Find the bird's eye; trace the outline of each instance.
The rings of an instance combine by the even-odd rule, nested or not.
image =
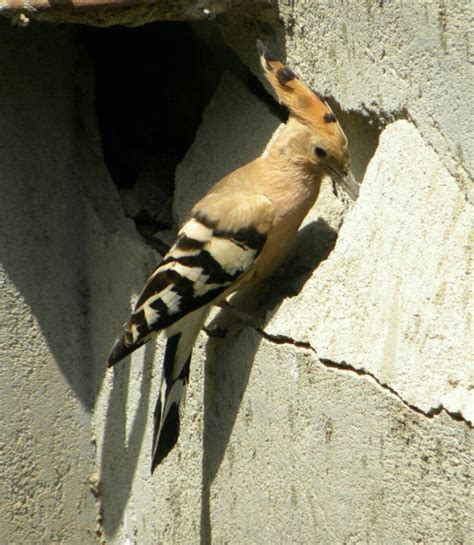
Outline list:
[[[317,156],[321,158],[326,156],[327,154],[327,153],[323,148],[319,147],[315,147],[314,151]]]

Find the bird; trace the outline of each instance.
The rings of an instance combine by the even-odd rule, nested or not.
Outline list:
[[[180,429],[180,410],[189,378],[191,357],[194,344],[212,305],[223,303],[230,294],[253,285],[269,277],[284,261],[288,255],[303,220],[316,201],[323,178],[328,174],[355,200],[358,194],[358,186],[349,170],[350,159],[347,139],[333,111],[324,97],[303,83],[291,69],[276,58],[259,39],[257,48],[263,73],[278,100],[290,112],[286,125],[265,154],[238,168],[216,183],[205,196],[196,203],[178,232],[175,242],[149,277],[120,336],[110,352],[107,363],[111,367],[152,339],[155,334],[164,330],[167,340],[163,362],[162,382],[155,408],[151,468],[152,473],[176,445]]]

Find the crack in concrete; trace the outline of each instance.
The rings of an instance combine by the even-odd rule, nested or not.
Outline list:
[[[98,540],[99,545],[106,545],[105,530],[103,524],[103,508],[100,477],[97,467],[97,440],[94,426],[92,423],[91,436],[91,442],[94,453],[94,471],[87,477],[87,482],[90,492],[94,498],[96,514],[95,523],[95,534]]]
[[[442,404],[425,411],[414,405],[408,402],[393,388],[387,384],[380,381],[376,375],[369,371],[353,367],[344,361],[338,362],[325,358],[319,357],[316,350],[309,342],[297,340],[289,336],[281,334],[269,334],[262,329],[253,327],[255,331],[268,341],[280,345],[287,344],[313,352],[321,364],[327,368],[346,372],[372,379],[380,388],[394,396],[406,407],[412,411],[423,416],[431,419],[445,413],[454,420],[464,423],[469,429],[473,429],[473,425],[459,412],[450,411]]]

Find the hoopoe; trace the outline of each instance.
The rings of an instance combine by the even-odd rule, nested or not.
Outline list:
[[[177,443],[180,425],[180,406],[189,377],[191,355],[196,338],[204,323],[211,305],[220,303],[233,292],[261,281],[273,273],[284,261],[294,241],[301,223],[316,201],[323,177],[328,174],[344,187],[352,198],[356,199],[358,186],[348,174],[349,156],[346,137],[333,112],[325,100],[299,80],[293,71],[273,57],[259,40],[257,46],[264,73],[281,103],[289,109],[289,120],[266,154],[239,168],[222,179],[192,209],[188,219],[178,232],[177,240],[151,275],[136,303],[123,334],[116,342],[108,359],[108,365],[112,366],[150,340],[155,333],[163,330],[168,338],[164,357],[162,383],[155,410],[152,455],[152,472]]]

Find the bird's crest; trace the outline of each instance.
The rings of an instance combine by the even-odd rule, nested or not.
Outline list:
[[[258,39],[257,46],[261,63],[265,76],[274,90],[280,102],[288,108],[291,114],[302,122],[331,137],[337,138],[345,136],[332,110],[323,96],[307,87],[290,68],[275,58],[264,44]]]

